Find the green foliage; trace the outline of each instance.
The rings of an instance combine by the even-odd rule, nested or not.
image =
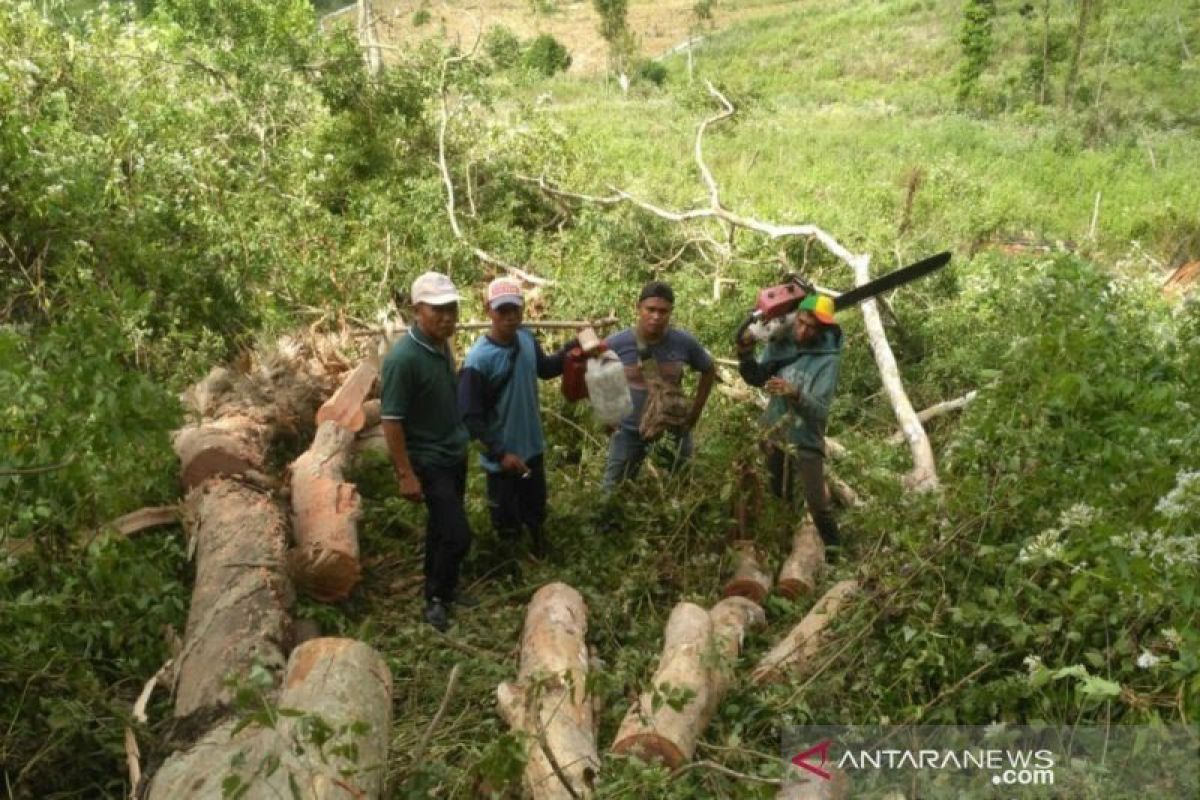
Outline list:
[[[513,67],[521,61],[522,53],[522,46],[520,40],[512,30],[502,25],[494,25],[489,28],[484,37],[483,42],[484,51],[496,69],[507,69]]]
[[[646,59],[642,59],[637,62],[634,68],[634,77],[641,81],[660,87],[666,82],[669,73],[666,66],[660,62]]]
[[[427,8],[423,7],[413,13],[411,20],[413,27],[419,27],[424,26],[430,22],[432,18],[431,13]]]
[[[550,34],[541,34],[531,42],[522,57],[522,61],[526,67],[545,76],[550,76],[568,69],[571,63],[571,56],[564,46]]]
[[[979,79],[987,65],[994,48],[992,36],[992,21],[996,14],[995,0],[966,0],[963,10],[962,26],[959,38],[963,59],[959,69],[957,88],[957,95],[960,102],[970,97],[974,91]]]

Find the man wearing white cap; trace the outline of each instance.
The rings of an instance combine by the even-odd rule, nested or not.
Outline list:
[[[544,556],[546,548],[543,528],[546,510],[547,492],[543,457],[545,442],[541,425],[537,381],[562,375],[564,355],[574,342],[552,355],[546,355],[532,333],[522,326],[524,303],[519,285],[509,278],[498,278],[489,284],[486,294],[486,311],[492,323],[487,334],[478,338],[467,354],[459,380],[459,407],[469,433],[483,448],[480,462],[487,475],[487,486],[492,525],[501,540],[515,543],[524,527],[530,532],[535,555]]]
[[[415,309],[415,322],[385,357],[381,371],[381,415],[383,428],[402,497],[411,502],[424,502],[428,511],[424,557],[425,601],[424,620],[439,630],[447,629],[451,604],[473,605],[477,601],[457,593],[460,566],[470,547],[472,536],[464,506],[468,433],[457,412],[455,365],[448,341],[457,327],[460,295],[449,277],[436,272],[425,272],[414,281],[411,294]]]

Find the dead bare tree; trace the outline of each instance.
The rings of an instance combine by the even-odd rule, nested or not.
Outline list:
[[[736,213],[721,205],[718,185],[703,157],[702,138],[711,125],[734,116],[737,108],[710,82],[705,82],[709,93],[721,105],[723,112],[702,121],[697,128],[694,156],[702,179],[708,190],[709,206],[678,211],[669,209],[638,197],[619,187],[610,187],[611,195],[598,196],[562,190],[544,177],[527,179],[548,195],[583,202],[612,206],[627,203],[660,218],[682,224],[706,220],[715,220],[726,225],[729,247],[732,251],[732,232],[737,229],[749,230],[772,238],[801,237],[816,241],[839,260],[851,268],[857,286],[870,281],[870,255],[853,253],[828,232],[813,224],[777,224]],[[939,485],[931,445],[900,379],[898,366],[887,339],[876,301],[872,299],[862,303],[865,327],[887,396],[911,450],[914,466],[903,482],[908,488],[919,490],[936,490]]]

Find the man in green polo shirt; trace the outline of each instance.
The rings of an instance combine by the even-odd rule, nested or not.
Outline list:
[[[411,285],[416,321],[385,357],[381,372],[381,411],[382,425],[402,497],[410,502],[424,502],[428,511],[424,559],[425,599],[424,620],[439,630],[448,628],[450,604],[473,605],[475,601],[457,592],[460,567],[473,538],[464,506],[469,434],[458,413],[454,359],[448,343],[457,326],[459,294],[449,277],[436,272],[425,272]]]

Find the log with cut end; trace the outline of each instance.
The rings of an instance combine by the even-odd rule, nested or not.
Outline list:
[[[298,646],[290,656],[282,688],[275,707],[287,711],[276,718],[273,728],[253,723],[237,730],[238,721],[232,719],[216,727],[188,749],[170,756],[153,777],[147,797],[151,800],[225,800],[233,790],[244,800],[276,800],[297,795],[313,800],[347,800],[383,797],[391,723],[392,681],[388,667],[378,652],[358,641],[336,638],[317,638]],[[331,732],[327,741],[319,742],[314,728]]]
[[[778,593],[790,599],[815,594],[818,574],[825,561],[824,545],[815,527],[810,520],[806,520],[794,536],[792,552],[780,570],[778,584]]]
[[[713,622],[707,611],[694,604],[685,602],[674,606],[666,626],[664,648],[649,690],[643,692],[624,718],[612,746],[613,752],[636,755],[643,760],[660,762],[675,770],[692,757],[699,738],[715,709],[714,696],[714,677],[710,666],[714,651]]]
[[[234,476],[263,469],[268,444],[272,434],[271,427],[259,419],[243,415],[235,415],[183,428],[174,433],[173,445],[181,463],[181,478],[185,491],[198,486],[206,479],[219,475]]]
[[[270,496],[236,481],[210,481],[190,493],[185,502],[191,535],[196,542],[196,575],[182,651],[178,660],[175,715],[181,717],[227,705],[233,695],[223,681],[228,674],[244,676],[257,661],[270,669],[283,670],[290,623],[289,612],[294,595],[284,567],[287,528],[284,514]]]
[[[378,373],[375,367],[368,362],[363,362],[350,372],[336,392],[317,410],[316,419],[318,427],[328,421],[332,421],[352,432],[359,432],[367,423],[367,414],[364,410],[364,405],[374,385]]]
[[[752,681],[757,684],[769,683],[783,679],[790,673],[803,673],[820,650],[824,641],[826,628],[853,593],[857,591],[858,585],[856,581],[848,580],[836,584],[820,598],[807,615],[790,631],[788,635],[763,657],[752,674]]]
[[[736,563],[735,572],[724,588],[724,596],[742,596],[760,604],[769,592],[772,584],[771,574],[763,568],[761,559],[754,542],[749,540],[734,541],[731,546],[735,553]]]
[[[332,420],[321,424],[311,447],[292,464],[291,496],[295,547],[288,555],[289,569],[293,579],[305,592],[322,601],[345,600],[359,581],[361,572],[357,521],[361,513],[361,499],[355,486],[343,479],[350,459],[356,434]]]
[[[526,790],[534,800],[564,800],[591,795],[599,764],[596,746],[593,702],[585,690],[589,664],[589,653],[584,640],[587,628],[587,606],[578,591],[562,583],[551,583],[539,589],[530,601],[521,638],[518,681],[502,683],[497,690],[499,709],[510,727],[529,734],[529,756],[523,779]]]
[[[734,667],[743,645],[746,631],[764,626],[766,622],[765,612],[759,605],[744,597],[735,596],[722,599],[709,610],[718,661],[712,672],[712,688],[710,694],[709,718],[715,713],[727,690],[734,682]],[[701,731],[707,724],[707,718],[701,726]]]

